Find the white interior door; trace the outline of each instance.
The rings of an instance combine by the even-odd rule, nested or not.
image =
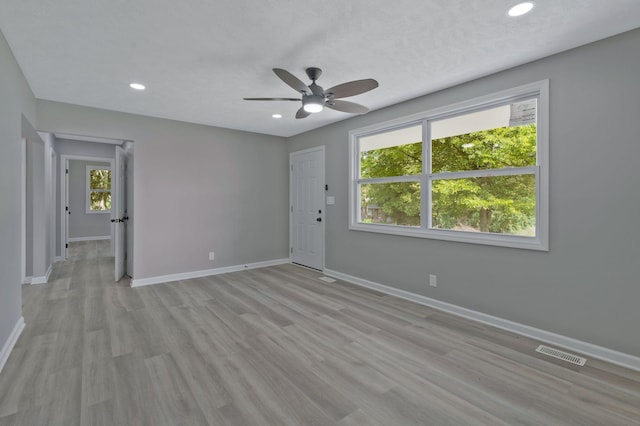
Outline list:
[[[50,259],[49,259],[52,264],[55,262],[56,254],[56,232],[57,192],[56,188],[57,168],[57,154],[52,149],[51,154],[51,165],[50,190]]]
[[[324,167],[324,147],[314,148],[314,149],[297,152],[290,154],[291,174],[290,188],[291,196],[291,262],[320,270],[324,270],[324,227],[325,209],[324,196],[325,190]]]
[[[126,266],[126,204],[125,187],[126,189],[126,155],[124,150],[121,146],[116,146],[115,159],[115,170],[112,175],[114,179],[112,183],[112,207],[113,215],[112,219],[114,227],[115,245],[115,282],[119,281],[125,274]]]
[[[64,200],[64,228],[62,234],[62,255],[64,261],[68,258],[68,245],[69,223],[69,216],[71,213],[69,209],[69,161],[67,158],[65,161],[65,170],[64,177],[65,181]]]
[[[125,214],[127,218],[125,222],[126,242],[126,273],[129,277],[134,278],[133,261],[134,249],[133,251],[134,229],[134,207],[133,196],[134,192],[133,188],[134,152],[134,146],[132,142],[125,142],[125,151],[127,155],[126,166],[126,207]]]

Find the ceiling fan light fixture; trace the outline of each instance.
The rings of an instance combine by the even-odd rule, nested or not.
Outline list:
[[[324,105],[324,97],[320,95],[312,95],[303,97],[303,108],[306,112],[313,113],[322,112]]]
[[[314,113],[319,113],[326,107],[332,110],[354,114],[365,114],[370,110],[366,107],[359,104],[337,99],[349,97],[364,93],[377,88],[379,85],[377,81],[373,79],[364,79],[351,81],[334,86],[325,91],[321,86],[317,85],[316,81],[322,72],[321,68],[311,67],[306,69],[307,75],[312,81],[311,85],[307,85],[289,72],[280,68],[274,68],[272,69],[278,78],[301,95],[301,98],[284,98],[280,97],[262,98],[243,98],[244,100],[253,101],[289,101],[302,102],[302,107],[298,109],[295,115],[295,119],[303,119]],[[279,114],[273,114],[272,118],[279,118]]]
[[[304,105],[304,110],[310,113],[314,113],[321,112],[323,109],[323,105],[318,103],[308,103]]]

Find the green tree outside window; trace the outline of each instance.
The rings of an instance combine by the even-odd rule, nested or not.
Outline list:
[[[89,169],[89,205],[90,211],[111,211],[111,187],[112,175],[110,169]]]
[[[432,228],[525,235],[534,235],[536,211],[536,180],[534,174],[513,174],[515,175],[454,178],[441,178],[433,180],[431,212]],[[360,185],[361,217],[363,222],[410,226],[420,226],[421,196],[420,175],[422,171],[422,141],[408,144],[361,152],[360,165],[362,178],[397,176],[415,176],[415,182],[371,183]],[[519,126],[497,128],[437,139],[431,141],[432,173],[440,173],[536,166],[536,124]]]

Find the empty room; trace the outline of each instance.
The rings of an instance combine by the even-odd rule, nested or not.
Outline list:
[[[24,0],[0,5],[0,425],[638,425],[640,420],[640,6],[636,0],[436,1],[256,1],[215,2]]]

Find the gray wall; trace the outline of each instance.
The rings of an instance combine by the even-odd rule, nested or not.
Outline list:
[[[0,351],[4,346],[21,316],[21,257],[20,253],[21,241],[21,157],[22,118],[35,124],[36,114],[35,99],[3,36],[0,31],[0,201],[0,272]]]
[[[111,163],[103,163],[92,161],[69,160],[69,207],[70,211],[69,220],[69,238],[110,237],[111,229],[110,221],[111,217],[110,213],[86,213],[86,166],[88,165],[109,168]]]
[[[288,258],[288,162],[286,141],[282,138],[115,112],[47,101],[37,100],[38,126],[43,131],[80,134],[135,141],[134,192],[135,196],[134,261],[135,278],[139,279],[282,258]],[[208,251],[215,251],[215,261],[208,261]]]
[[[90,142],[84,141],[63,139],[56,139],[56,152],[60,155],[70,155],[108,158],[112,159],[115,158],[115,145],[111,144]],[[60,167],[64,167],[63,163]]]
[[[640,29],[439,92],[291,138],[288,150],[295,151],[324,144],[326,148],[326,173],[329,193],[336,197],[336,204],[326,208],[326,268],[337,271],[631,354],[640,357],[640,225],[640,172],[637,165],[640,154]],[[540,252],[361,232],[348,230],[348,132],[353,129],[548,78],[550,86],[550,252]],[[438,274],[438,288],[428,287],[428,274]]]

